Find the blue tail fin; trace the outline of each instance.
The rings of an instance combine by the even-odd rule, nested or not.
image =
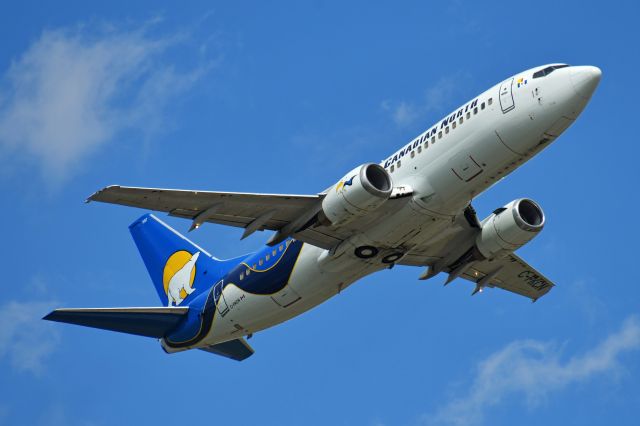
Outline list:
[[[130,231],[147,268],[160,299],[165,306],[187,305],[199,294],[209,289],[229,268],[228,261],[221,261],[214,258],[208,253],[151,214],[145,214],[129,226]]]

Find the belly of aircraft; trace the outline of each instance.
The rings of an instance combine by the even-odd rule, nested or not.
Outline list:
[[[340,292],[358,279],[380,269],[353,258],[353,266],[346,271],[339,273],[324,271],[318,266],[318,257],[324,250],[304,243],[287,284],[283,289],[271,294],[264,295],[250,293],[233,284],[227,285],[223,291],[224,305],[219,302],[212,323],[211,331],[198,346],[205,346],[251,334],[265,329],[288,320],[314,307]]]

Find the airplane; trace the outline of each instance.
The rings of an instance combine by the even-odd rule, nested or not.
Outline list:
[[[255,353],[246,340],[255,333],[288,320],[320,304],[367,275],[399,264],[425,268],[418,279],[429,279],[441,273],[448,273],[445,285],[459,277],[474,283],[473,295],[496,286],[535,301],[549,292],[555,284],[513,252],[532,240],[544,228],[545,216],[539,204],[527,197],[513,200],[480,221],[470,202],[555,141],[581,114],[602,78],[600,69],[593,66],[572,66],[558,63],[536,67],[509,77],[450,113],[379,163],[365,163],[348,172],[330,188],[313,196],[201,191],[109,186],[91,195],[86,202],[110,203],[163,212],[191,221],[190,232],[207,222],[243,228],[242,239],[261,230],[275,231],[264,247],[253,253],[228,260],[219,260],[148,212],[128,226],[161,300],[163,307],[56,309],[43,319],[157,338],[167,353],[198,349],[240,361]]]

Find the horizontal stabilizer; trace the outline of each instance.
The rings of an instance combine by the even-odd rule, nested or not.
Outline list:
[[[174,330],[186,315],[189,307],[143,307],[141,308],[90,308],[68,309],[56,309],[42,319],[126,333],[149,337],[160,338]]]
[[[241,361],[253,355],[254,351],[248,343],[243,339],[241,338],[202,348],[200,348],[201,350],[225,357],[235,360]]]

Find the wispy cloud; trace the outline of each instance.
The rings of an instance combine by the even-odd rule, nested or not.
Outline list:
[[[167,59],[169,49],[184,47],[189,38],[180,33],[162,37],[152,36],[148,23],[136,29],[121,29],[105,25],[97,30],[95,25],[45,31],[20,57],[15,60],[4,74],[0,91],[0,164],[11,164],[19,156],[37,164],[49,183],[59,183],[69,178],[87,158],[126,129],[139,129],[143,135],[160,129],[164,121],[165,108],[170,101],[193,86],[212,66],[213,61],[199,60],[191,67],[178,66]]]
[[[395,124],[401,127],[411,124],[417,119],[420,114],[420,110],[424,108],[403,101],[395,102],[384,100],[381,105],[383,109],[389,113],[392,120]]]
[[[438,111],[447,108],[451,105],[451,99],[460,85],[460,80],[465,78],[462,74],[458,74],[440,79],[426,90],[422,99],[415,102],[385,100],[381,104],[382,109],[389,113],[390,117],[395,124],[400,127],[405,127],[413,124],[420,119],[424,119],[427,114],[434,111]]]
[[[47,301],[23,302],[12,301],[0,306],[0,359],[7,358],[12,366],[19,371],[26,371],[38,375],[44,371],[44,360],[56,347],[60,339],[58,331],[49,323],[40,319],[49,310],[54,303]]]
[[[478,364],[476,375],[467,393],[450,401],[433,415],[424,417],[424,425],[445,425],[470,426],[483,424],[484,416],[490,408],[500,404],[506,397],[515,396],[522,397],[528,408],[543,402],[550,393],[564,388],[574,383],[587,380],[597,375],[616,374],[620,372],[619,357],[626,352],[640,349],[640,323],[637,317],[631,317],[625,321],[621,329],[608,337],[594,348],[565,361],[561,359],[562,351],[557,345],[531,340],[515,341]]]

